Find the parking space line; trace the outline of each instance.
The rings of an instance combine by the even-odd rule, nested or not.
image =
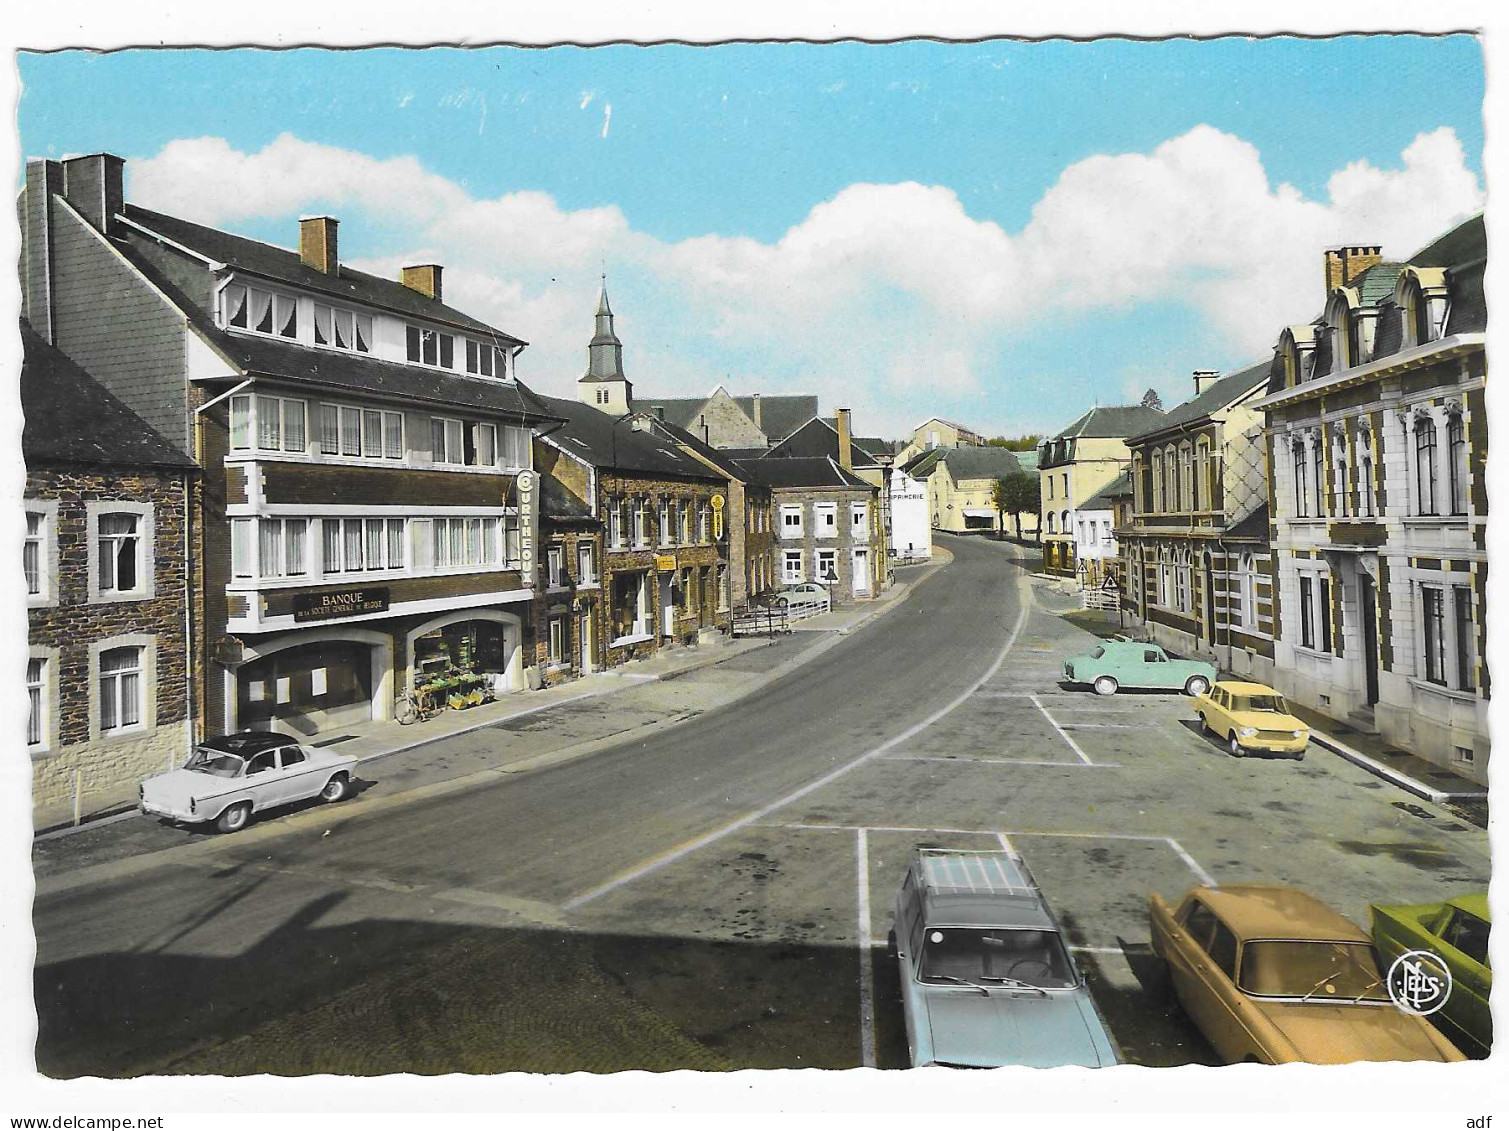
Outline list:
[[[1218,887],[1217,883],[1173,837],[1163,838],[1176,853],[1183,859],[1186,864],[1202,881],[1205,886],[1212,887]]]
[[[1002,849],[1008,852],[1013,852],[1014,850],[1010,840],[1004,832],[998,832],[997,837]]]
[[[860,1029],[863,1067],[874,1068],[877,1062],[873,1007],[874,997],[872,945],[870,930],[871,914],[869,892],[867,829],[855,829],[858,885],[858,944],[860,964]]]
[[[1120,768],[1120,764],[1019,759],[1003,759],[910,755],[887,755],[884,760],[901,761],[972,763],[999,765],[1050,766],[1072,768]]]
[[[1078,745],[1075,741],[1047,710],[1035,694],[1028,697],[1080,759],[1087,765],[1094,765],[1091,760]]]
[[[1120,947],[1106,947],[1071,945],[1067,948],[1074,953],[1100,954],[1125,956],[1124,950]]]
[[[888,751],[915,737],[970,700],[976,692],[998,673],[1023,630],[1033,605],[1030,589],[1024,586],[1020,588],[1021,608],[1010,634],[987,669],[958,696],[923,719],[872,749],[782,797],[702,835],[678,845],[619,875],[566,901],[562,910],[572,911],[621,887],[654,872],[762,819],[836,780],[856,768],[877,759]]]

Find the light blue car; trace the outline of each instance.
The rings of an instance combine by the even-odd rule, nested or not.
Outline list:
[[[1041,894],[1022,860],[1015,853],[917,849],[897,896],[892,944],[899,962],[908,1045],[912,1066],[995,1067],[1004,1065],[1101,1067],[1121,1062],[1116,1046]]]

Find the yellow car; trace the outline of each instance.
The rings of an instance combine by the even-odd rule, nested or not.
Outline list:
[[[1207,693],[1195,697],[1195,708],[1204,734],[1213,733],[1226,740],[1232,756],[1242,757],[1249,753],[1272,754],[1302,760],[1311,735],[1308,726],[1290,713],[1282,695],[1264,684],[1219,680]]]
[[[1301,890],[1275,885],[1236,885],[1222,888],[1198,887],[1188,892],[1176,910],[1155,893],[1150,899],[1152,949],[1167,965],[1171,987],[1187,1013],[1224,1062],[1339,1064],[1356,1061],[1461,1061],[1467,1059],[1422,1016],[1400,1008],[1391,1000],[1372,940],[1352,922]]]

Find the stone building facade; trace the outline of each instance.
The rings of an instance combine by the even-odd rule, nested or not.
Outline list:
[[[198,539],[192,520],[197,475],[192,462],[74,363],[23,324],[22,402],[26,532],[23,555],[28,621],[27,684],[30,702],[25,736],[33,767],[33,810],[42,827],[134,799],[136,782],[144,775],[173,767],[188,754],[193,738],[194,673],[188,663],[195,617],[190,595]]]
[[[1251,405],[1267,391],[1270,364],[1266,361],[1222,376],[1208,370],[1195,373],[1195,396],[1170,411],[1153,428],[1126,440],[1131,456],[1130,478],[1135,509],[1130,523],[1116,532],[1126,564],[1124,606],[1145,625],[1153,637],[1176,653],[1206,657],[1238,677],[1264,682],[1272,678],[1274,651],[1273,565],[1267,544],[1268,522],[1262,414]]]
[[[1478,782],[1487,783],[1489,753],[1486,583],[1488,502],[1484,472],[1489,436],[1485,412],[1486,242],[1481,215],[1453,228],[1405,262],[1386,261],[1375,244],[1327,250],[1325,311],[1314,323],[1283,329],[1274,357],[1268,395],[1255,405],[1265,412],[1273,547],[1277,569],[1277,686],[1297,701]]]

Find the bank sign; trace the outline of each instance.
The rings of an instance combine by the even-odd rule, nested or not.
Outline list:
[[[385,587],[365,587],[317,594],[295,594],[293,600],[294,622],[299,623],[317,622],[388,611],[390,590]]]

